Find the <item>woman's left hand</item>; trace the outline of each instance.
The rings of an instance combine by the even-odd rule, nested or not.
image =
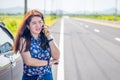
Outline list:
[[[57,65],[59,62],[59,60],[54,59],[49,61],[51,62],[48,64],[53,65]]]

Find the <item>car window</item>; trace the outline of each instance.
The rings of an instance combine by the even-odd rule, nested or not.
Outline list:
[[[1,45],[0,46],[0,54],[3,53],[7,52],[11,50],[12,46],[9,42],[7,42]]]
[[[5,31],[0,27],[0,46],[3,46],[1,48],[1,52],[3,52],[7,51],[11,44],[12,45],[13,45],[13,41]]]

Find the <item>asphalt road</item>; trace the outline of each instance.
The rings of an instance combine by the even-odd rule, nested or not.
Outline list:
[[[64,18],[64,72],[65,80],[120,80],[120,28],[115,28],[98,24],[96,24],[79,20],[68,18]],[[56,40],[57,44],[59,44],[60,34],[60,21],[58,21],[51,29],[51,31],[54,36]],[[56,71],[56,69],[52,70],[55,71]],[[56,80],[56,78],[54,79]],[[56,72],[55,73],[56,75]]]

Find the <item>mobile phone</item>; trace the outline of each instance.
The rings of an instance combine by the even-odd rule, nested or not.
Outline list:
[[[48,31],[46,30],[44,26],[41,28],[43,29],[43,33],[46,35]]]

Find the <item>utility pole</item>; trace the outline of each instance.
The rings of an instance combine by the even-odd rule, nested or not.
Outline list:
[[[115,8],[114,19],[116,22],[117,18],[117,0],[115,0]]]
[[[24,0],[24,15],[27,11],[27,0]]]
[[[46,14],[46,0],[44,0],[44,17]]]
[[[94,12],[95,5],[95,1],[93,0],[92,9],[93,15],[95,15],[95,10]]]
[[[51,16],[51,21],[53,18],[53,10],[54,0],[51,0],[51,14],[50,12]]]
[[[53,7],[52,9],[53,3],[52,5],[52,0],[51,1],[51,14],[52,16],[52,11]]]

